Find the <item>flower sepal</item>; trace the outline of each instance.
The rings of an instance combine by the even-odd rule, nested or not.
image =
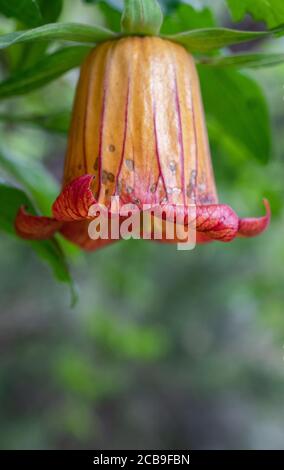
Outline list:
[[[163,13],[157,0],[125,0],[123,5],[125,5],[121,20],[121,28],[123,34],[130,35],[158,35],[163,22]]]

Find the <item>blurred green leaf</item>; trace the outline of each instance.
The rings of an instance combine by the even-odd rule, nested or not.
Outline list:
[[[165,38],[179,43],[186,47],[189,52],[198,52],[202,53],[232,45],[272,36],[278,37],[284,34],[284,26],[274,30],[259,32],[236,30],[225,28],[213,28],[199,29],[168,35],[161,35]]]
[[[0,49],[3,49],[19,43],[25,43],[39,41],[51,41],[60,40],[81,43],[89,43],[94,45],[99,42],[105,41],[115,37],[115,33],[107,29],[100,26],[92,26],[76,23],[56,23],[52,24],[49,24],[36,28],[24,31],[13,32],[0,36]]]
[[[106,0],[105,3],[107,3],[112,7],[118,9],[121,13],[122,9],[123,0]],[[82,0],[84,3],[97,5],[97,4],[101,3],[101,0]]]
[[[22,48],[18,65],[17,63],[17,68],[28,68],[38,61],[44,54],[48,46],[48,42],[42,42],[40,43],[32,43],[15,46],[16,47]],[[42,17],[42,21],[37,25],[34,26],[39,26],[48,23],[52,23],[57,21],[61,13],[63,5],[63,0],[38,0]]]
[[[105,313],[89,317],[87,323],[87,328],[88,334],[95,338],[97,343],[104,349],[114,356],[120,358],[125,358],[133,360],[142,360],[146,361],[157,360],[159,357],[164,356],[168,349],[168,342],[167,338],[162,331],[156,328],[149,328],[142,326],[137,326],[134,324],[123,324],[115,318],[106,316]]]
[[[196,10],[190,5],[181,3],[172,11],[170,15],[166,16],[163,23],[161,31],[164,34],[173,34],[190,29],[209,28],[214,27],[215,23],[212,12],[209,8],[204,8],[201,10]]]
[[[220,139],[222,135],[239,146],[240,150],[246,158],[255,158],[264,163],[268,162],[271,152],[271,135],[270,122],[267,105],[266,101],[260,88],[256,82],[251,78],[242,74],[236,70],[232,69],[222,69],[199,66],[199,72],[205,109],[209,119],[216,121],[220,132]]]
[[[279,65],[284,63],[284,53],[279,53],[263,54],[257,53],[255,54],[237,54],[228,56],[208,57],[201,57],[198,59],[199,63],[210,66],[219,67],[228,67],[230,66],[235,67],[254,68],[267,67]]]
[[[18,20],[23,24],[29,27],[33,27],[41,25],[45,23],[56,21],[61,13],[63,2],[62,0],[0,0],[0,13],[8,17],[12,17]]]
[[[167,13],[169,13],[176,9],[176,8],[181,2],[181,0],[162,0],[162,4],[163,10]]]
[[[37,126],[41,127],[46,130],[53,132],[57,132],[62,134],[66,134],[69,130],[71,119],[71,109],[70,111],[66,111],[68,110],[56,113],[50,115],[40,116],[35,116],[29,121]]]
[[[63,5],[63,0],[37,0],[39,4],[40,9],[44,24],[45,23],[51,23],[57,21],[62,11]]]
[[[19,208],[23,205],[28,208],[29,213],[36,214],[33,204],[23,190],[16,188],[5,182],[0,181],[0,229],[10,234],[15,234],[14,223]],[[57,280],[69,284],[72,296],[72,302],[75,303],[76,297],[73,282],[71,278],[64,254],[57,240],[54,238],[46,241],[36,241],[28,242],[39,256],[49,264]]]
[[[33,126],[38,127],[51,132],[55,132],[61,134],[67,134],[70,125],[71,115],[71,111],[63,111],[48,115],[17,115],[2,113],[0,113],[0,121],[10,124],[15,125],[20,125]]]
[[[85,3],[92,4],[96,5],[96,6],[104,16],[105,25],[111,30],[116,32],[120,32],[121,28],[121,11],[117,8],[117,4],[113,5],[112,2],[101,0],[84,0]]]
[[[120,32],[121,22],[121,12],[118,10],[112,7],[108,2],[104,1],[98,1],[97,4],[98,7],[103,14],[104,16],[106,26],[111,30],[116,32]]]
[[[34,250],[40,258],[46,262],[51,268],[55,278],[59,281],[68,284],[70,289],[71,297],[71,306],[75,305],[78,299],[78,296],[74,282],[71,276],[66,258],[60,244],[56,238],[52,238],[52,239],[40,241],[35,241],[29,242]]]
[[[59,404],[59,410],[55,407],[53,410],[53,419],[57,430],[59,430],[65,434],[67,433],[81,442],[84,442],[92,434],[94,426],[96,426],[96,418],[90,412],[88,401],[79,399],[82,397],[74,397],[66,396],[64,403],[60,406]]]
[[[32,196],[38,207],[44,214],[50,214],[51,206],[60,191],[57,183],[49,172],[37,161],[30,161],[26,162],[22,160],[18,160],[6,155],[5,151],[1,148],[0,153],[0,169],[6,173],[6,175],[12,177],[17,182],[21,184],[28,193]]]
[[[284,4],[283,0],[227,0],[228,5],[231,11],[232,15],[234,21],[240,21],[244,17],[246,13],[250,13],[256,21],[262,21],[266,22],[268,26],[272,28],[284,23]]]
[[[86,355],[76,350],[70,350],[68,351],[63,351],[61,357],[58,357],[54,367],[55,377],[56,381],[65,389],[66,389],[73,394],[91,401],[93,402],[102,397],[112,396],[116,392],[119,382],[115,383],[117,379],[111,371],[106,369],[102,370],[98,369],[93,361]]]
[[[10,185],[2,180],[0,180],[0,229],[8,233],[13,234],[15,233],[14,228],[14,223],[17,212],[20,206],[24,205],[31,213],[35,213],[34,210],[33,205],[27,195],[21,190]]]
[[[119,34],[120,30],[121,12],[113,7],[106,2],[101,1],[103,2],[98,2],[98,6],[101,12],[104,16],[105,23],[107,27],[108,28],[112,31],[118,32]]]
[[[6,80],[0,83],[0,99],[7,98],[13,96],[20,95],[39,88],[54,80],[74,68],[80,66],[82,62],[89,52],[90,48],[83,46],[75,46],[71,47],[67,47],[49,55],[45,55],[40,61],[30,68],[16,71],[13,75]]]
[[[28,26],[33,27],[38,25],[41,23],[42,19],[39,3],[37,0],[0,0],[0,12],[8,17],[12,17],[17,19]]]
[[[23,69],[28,68],[38,61],[44,54],[48,46],[48,42],[19,44],[10,49],[8,54],[10,65],[12,70]],[[63,0],[55,0],[51,1],[47,0],[37,0],[37,3],[40,10],[41,19],[35,24],[26,24],[26,26],[33,27],[40,26],[46,23],[52,23],[57,21],[61,13],[63,4]],[[17,25],[17,29],[23,28],[24,22],[22,21]]]

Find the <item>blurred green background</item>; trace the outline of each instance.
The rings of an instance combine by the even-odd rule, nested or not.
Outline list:
[[[140,241],[123,241],[96,253],[85,255],[66,247],[71,257],[72,272],[79,290],[79,302],[70,309],[70,293],[65,285],[56,283],[47,267],[36,257],[29,244],[0,232],[0,449],[7,449],[240,449],[284,448],[284,300],[283,189],[284,65],[276,67],[243,72],[259,83],[267,99],[272,123],[272,156],[265,166],[258,158],[249,158],[239,142],[226,139],[226,131],[208,115],[213,162],[221,201],[234,207],[240,216],[261,215],[261,197],[268,197],[274,210],[270,229],[259,238],[245,240],[239,239],[230,244],[213,243],[188,252],[178,252],[175,247]],[[1,149],[27,168],[41,162],[59,182],[62,172],[67,136],[46,131],[33,126],[3,122],[0,126]],[[47,114],[71,108],[77,75],[74,71],[39,90],[0,103],[0,113],[29,112]],[[66,0],[60,21],[107,22],[102,9],[76,0]],[[213,4],[218,24],[233,26],[224,2],[216,0]],[[282,39],[249,45],[249,50],[269,51],[284,48]],[[0,17],[0,31],[7,32],[13,28],[15,21]],[[247,17],[238,27],[263,28]],[[199,8],[207,2],[187,2]],[[237,99],[241,91],[236,88],[231,92]],[[163,2],[174,9],[177,2]],[[4,61],[0,68],[5,78]],[[250,126],[256,125],[252,114]],[[206,76],[201,83],[206,89]]]

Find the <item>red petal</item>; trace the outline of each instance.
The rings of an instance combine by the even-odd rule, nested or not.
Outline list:
[[[233,240],[237,235],[239,224],[239,219],[235,212],[228,205],[214,204],[208,205],[200,205],[187,207],[183,206],[165,205],[160,208],[161,212],[161,216],[169,221],[173,221],[179,223],[190,224],[194,230],[196,227],[196,239],[197,243],[203,243],[212,240],[217,240],[225,242]]]
[[[31,215],[27,213],[24,207],[21,207],[18,212],[15,222],[15,229],[17,234],[22,238],[30,240],[43,240],[52,237],[55,232],[60,229],[62,223],[52,218],[40,216]]]
[[[60,231],[63,236],[70,241],[75,244],[87,251],[94,251],[100,248],[102,248],[118,240],[109,239],[105,240],[102,239],[94,240],[90,238],[88,232],[88,227],[91,221],[84,220],[82,221],[77,221],[64,223]]]
[[[265,199],[263,200],[266,210],[266,215],[262,217],[256,218],[244,218],[239,220],[238,236],[243,237],[253,237],[258,235],[262,233],[268,226],[270,222],[271,214],[270,206],[268,201]]]
[[[206,235],[207,234],[201,232],[197,232],[196,235],[196,243],[199,244],[203,244],[208,243],[213,241],[213,239],[212,239]]]
[[[232,241],[237,235],[241,237],[253,237],[263,232],[269,224],[270,220],[270,209],[268,201],[264,200],[266,211],[266,216],[258,218],[249,218],[239,219],[235,212],[229,206],[220,204],[202,205],[195,206],[197,208],[170,205],[166,205],[160,210],[164,210],[169,220],[177,222],[179,217],[184,216],[184,224],[196,224],[196,243],[204,243],[213,240],[217,240],[225,242]],[[161,215],[165,218],[165,214]],[[181,218],[179,224],[183,219]]]
[[[229,206],[220,204],[214,205],[196,206],[196,231],[203,234],[208,238],[225,242],[232,241],[236,236],[238,231],[239,221],[238,217],[234,211]]]
[[[75,179],[65,187],[53,205],[53,215],[57,220],[66,221],[71,221],[91,218],[89,215],[89,208],[96,203],[91,187],[94,177],[93,175],[86,174]]]

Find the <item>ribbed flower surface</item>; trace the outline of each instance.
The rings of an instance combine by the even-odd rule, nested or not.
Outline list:
[[[96,176],[93,188],[95,197],[99,202],[107,204],[111,195],[117,194],[125,201],[155,204],[165,202],[182,204],[197,203],[217,203],[217,198],[204,119],[198,79],[193,58],[179,45],[157,38],[127,38],[103,44],[91,53],[82,69],[75,105],[65,168],[64,179],[65,184],[81,175],[92,174]]]

